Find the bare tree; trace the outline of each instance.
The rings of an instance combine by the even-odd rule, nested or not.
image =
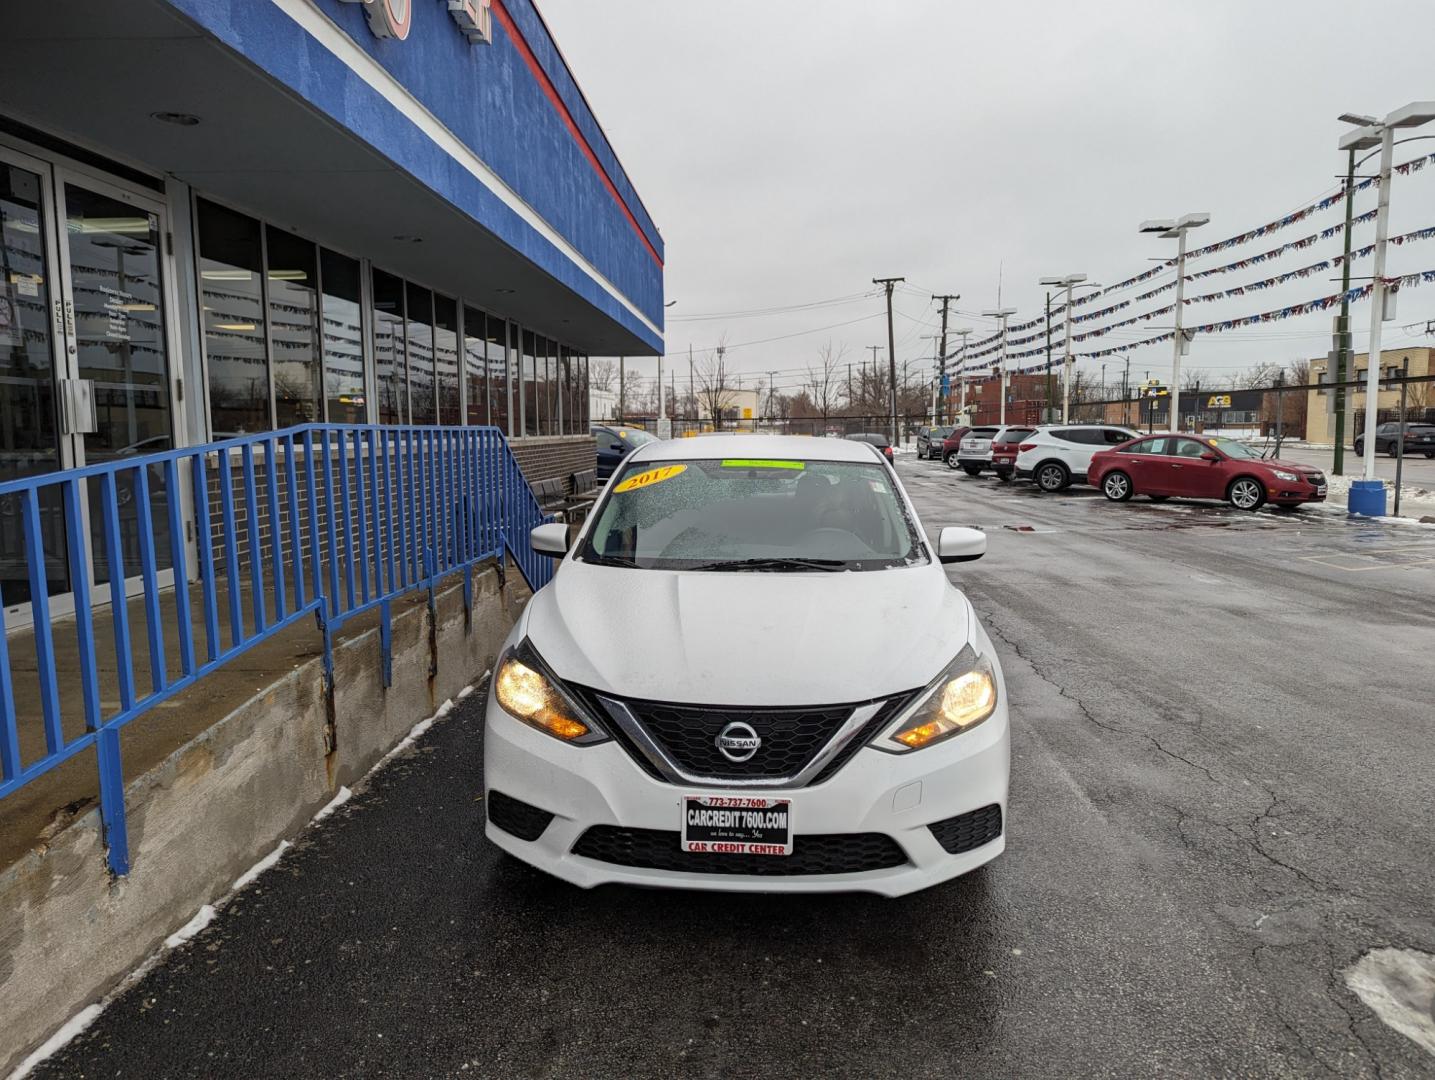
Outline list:
[[[843,357],[846,352],[846,346],[842,345],[835,350],[830,339],[819,350],[819,359],[816,366],[808,365],[803,390],[815,411],[821,418],[825,429],[828,418],[836,409],[840,400],[842,387],[839,371],[843,366]]]
[[[1289,362],[1286,366],[1287,377],[1286,381],[1288,385],[1309,385],[1311,376],[1310,360],[1301,358]]]
[[[697,384],[696,393],[700,407],[712,420],[715,431],[722,430],[723,412],[733,405],[733,391],[732,375],[727,368],[725,358],[725,334],[711,353],[696,365],[695,371]]]
[[[1270,362],[1260,362],[1245,370],[1228,376],[1227,384],[1230,389],[1257,389],[1272,386],[1276,377],[1282,370],[1282,365]]]
[[[617,364],[611,359],[591,360],[589,367],[589,383],[591,389],[604,393],[612,393],[617,375]]]

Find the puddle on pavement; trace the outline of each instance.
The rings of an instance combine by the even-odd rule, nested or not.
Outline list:
[[[1430,1054],[1435,1055],[1435,957],[1412,949],[1382,948],[1370,952],[1345,972],[1345,984],[1387,1025],[1409,1038]]]

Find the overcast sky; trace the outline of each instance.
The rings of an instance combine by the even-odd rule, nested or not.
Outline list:
[[[1413,100],[1435,100],[1435,4],[1428,0],[1351,3],[1328,0],[968,4],[945,0],[537,0],[624,165],[666,240],[669,356],[710,347],[726,335],[733,366],[752,375],[776,369],[778,388],[793,389],[828,338],[856,364],[887,340],[881,300],[861,297],[875,276],[904,275],[909,285],[897,299],[897,359],[931,371],[937,320],[930,293],[961,293],[951,324],[991,333],[979,311],[996,306],[999,267],[1015,323],[1036,316],[1044,304],[1040,276],[1080,273],[1106,285],[1127,279],[1175,250],[1175,242],[1136,233],[1141,220],[1209,210],[1212,223],[1191,233],[1191,247],[1218,241],[1279,217],[1337,189],[1342,111],[1382,115]],[[1260,362],[1324,356],[1329,346],[1329,312],[1195,339],[1187,361],[1216,376]],[[1243,297],[1186,307],[1187,325],[1265,311],[1340,291],[1332,270]],[[1434,165],[1393,183],[1392,235],[1435,224]],[[1256,281],[1339,254],[1338,237],[1269,262],[1188,283],[1188,296]],[[1435,284],[1401,293],[1396,320],[1385,327],[1387,347],[1435,342],[1423,329],[1435,313]],[[1187,272],[1235,261],[1342,221],[1335,207],[1274,234],[1189,264]],[[1389,274],[1435,269],[1435,239],[1390,249]],[[1132,377],[1170,375],[1170,342],[1132,352]],[[1169,315],[1076,346],[1077,352],[1150,337],[1169,324]],[[855,297],[847,302],[757,317],[693,318]],[[1433,139],[1395,148],[1396,163],[1435,152]],[[1358,350],[1368,338],[1369,305],[1352,309]],[[1113,320],[1171,302],[1170,292],[1111,316]],[[1356,213],[1375,206],[1373,189],[1357,197]],[[1143,292],[1147,285],[1111,295],[1110,304]],[[1106,378],[1119,381],[1121,360],[1112,357]],[[1357,248],[1374,237],[1367,225],[1356,232]],[[1355,275],[1370,274],[1369,258],[1354,264]]]

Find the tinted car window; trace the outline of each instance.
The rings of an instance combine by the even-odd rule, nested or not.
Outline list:
[[[1108,428],[1104,430],[1105,443],[1112,446],[1121,444],[1129,440],[1135,436],[1130,432],[1122,429]]]
[[[1082,427],[1065,429],[1061,436],[1068,441],[1086,445],[1106,445],[1103,429]]]
[[[1176,444],[1169,452],[1174,456],[1185,458],[1200,458],[1201,454],[1205,452],[1207,447],[1193,439],[1171,440]]]
[[[999,444],[1005,445],[1013,443],[1017,443],[1033,433],[1033,429],[1011,429],[1002,434],[996,441]]]
[[[1153,438],[1138,441],[1118,452],[1133,454],[1164,454],[1167,438]]]

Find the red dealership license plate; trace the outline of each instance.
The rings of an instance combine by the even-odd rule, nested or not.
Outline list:
[[[690,795],[683,798],[682,847],[685,852],[786,856],[793,852],[789,799],[739,795]]]

